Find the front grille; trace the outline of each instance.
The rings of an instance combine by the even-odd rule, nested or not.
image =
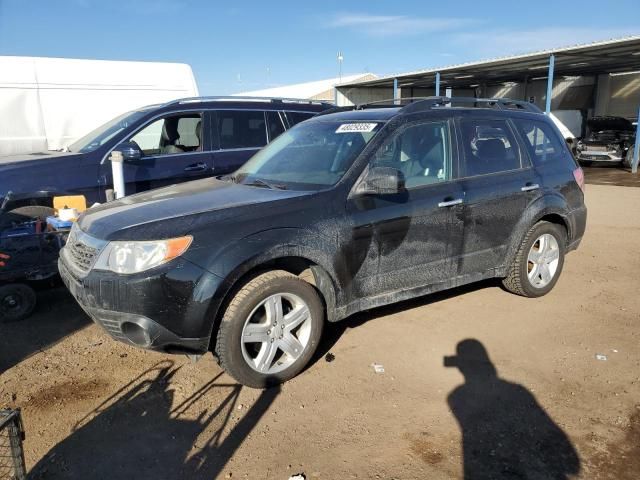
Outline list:
[[[66,245],[68,256],[76,268],[84,272],[89,271],[98,253],[97,249],[87,245],[78,240],[72,242],[68,241],[67,245]]]
[[[75,224],[70,233],[63,251],[63,255],[68,264],[76,274],[85,274],[89,272],[96,260],[99,254],[106,245],[107,242],[92,237],[81,231]]]

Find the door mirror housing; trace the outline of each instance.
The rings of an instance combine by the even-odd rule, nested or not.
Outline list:
[[[124,162],[135,163],[139,162],[144,156],[142,151],[136,142],[124,142],[117,145],[113,150],[121,152]]]
[[[405,190],[405,179],[404,175],[400,170],[390,167],[371,167],[356,188],[354,193],[358,195],[392,195],[400,193]]]

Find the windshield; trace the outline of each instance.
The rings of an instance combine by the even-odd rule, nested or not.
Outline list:
[[[368,143],[381,127],[382,123],[312,121],[303,123],[284,133],[254,156],[230,178],[238,183],[277,188],[288,188],[296,190],[314,190],[333,185],[339,181]]]
[[[86,153],[94,151],[115,136],[130,126],[142,117],[147,112],[143,111],[135,111],[133,112],[128,112],[115,118],[103,125],[97,128],[67,147],[67,151],[78,153]]]

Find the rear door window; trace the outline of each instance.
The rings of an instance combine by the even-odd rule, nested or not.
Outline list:
[[[219,140],[221,149],[258,148],[262,147],[267,144],[267,134],[265,116],[265,111],[245,111],[241,110],[235,111],[217,111],[216,133]]]
[[[465,119],[460,122],[462,138],[462,147],[464,151],[464,164],[462,170],[462,175],[468,177],[489,174],[519,169],[521,165],[520,153],[514,136],[506,120],[477,118],[478,119]]]
[[[550,126],[544,122],[534,120],[513,118],[516,129],[523,139],[525,147],[536,166],[540,166],[549,163],[554,163],[566,161],[571,161],[563,144]]]

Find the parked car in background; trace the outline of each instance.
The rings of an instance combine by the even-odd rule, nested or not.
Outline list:
[[[631,121],[621,117],[607,117],[603,116],[589,119],[587,123],[589,134],[577,143],[576,151],[578,161],[584,165],[589,165],[594,162],[603,162],[630,166],[636,130]]]
[[[201,354],[213,349],[223,367],[243,385],[261,387],[290,379],[304,368],[318,346],[325,321],[339,321],[356,312],[488,278],[500,277],[508,290],[527,297],[539,297],[551,291],[561,274],[566,253],[577,248],[585,231],[584,178],[567,145],[551,120],[530,103],[492,100],[485,104],[472,99],[479,108],[444,108],[450,101],[438,97],[400,106],[337,107],[287,131],[232,174],[178,185],[131,196],[88,210],[75,225],[58,261],[62,279],[87,313],[115,339],[144,348],[173,353]]]
[[[292,126],[330,107],[327,103],[302,100],[221,98],[209,98],[189,98],[151,106],[123,114],[89,133],[61,151],[0,157],[0,227],[24,219],[47,216],[52,213],[52,198],[59,195],[80,194],[85,196],[89,205],[107,200],[107,193],[112,188],[112,173],[109,155],[116,148],[125,147],[129,154],[124,164],[124,176],[127,195],[180,182],[229,173],[237,169],[262,147]]]

